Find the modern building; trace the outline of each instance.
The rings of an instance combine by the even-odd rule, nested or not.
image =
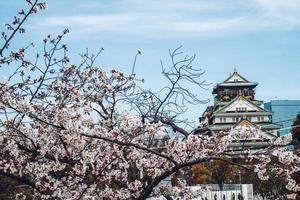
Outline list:
[[[268,138],[275,137],[278,135],[277,130],[281,128],[281,125],[273,123],[272,116],[273,113],[261,107],[264,102],[255,98],[255,89],[258,83],[249,81],[238,73],[236,68],[233,73],[224,81],[215,86],[212,93],[214,96],[214,105],[207,108],[200,120],[203,127],[210,129],[214,134],[223,131],[229,131],[236,128],[240,128],[242,126],[246,126],[258,129]],[[248,147],[262,148],[268,145],[268,140],[263,140],[258,137],[248,138],[248,141],[243,140],[243,147],[247,146]],[[234,142],[232,145],[232,150],[239,151],[241,148],[241,142]]]
[[[279,131],[281,135],[284,135],[289,133],[291,129],[291,127],[293,123],[296,118],[298,112],[300,112],[300,100],[271,100],[270,102],[264,103],[264,108],[269,111],[273,112],[273,122],[280,124],[284,127]]]

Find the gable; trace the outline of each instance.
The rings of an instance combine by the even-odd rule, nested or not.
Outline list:
[[[236,72],[234,72],[228,79],[224,81],[225,83],[232,82],[248,82],[248,81]]]
[[[220,112],[256,112],[263,111],[263,109],[256,105],[252,103],[246,99],[241,96],[235,99],[234,99],[232,103],[230,103],[226,106],[221,109]]]
[[[242,83],[240,82],[244,83],[248,83],[249,81],[242,76],[237,72],[236,68],[235,68],[233,73],[234,74],[230,75],[230,77],[225,80],[224,83],[235,83],[237,82]]]
[[[255,125],[250,122],[247,120],[243,120],[237,124],[236,125],[232,130],[234,132],[236,132],[239,139],[255,140],[266,139],[270,139],[276,136],[269,132],[265,132],[261,131],[261,127],[259,125]],[[245,131],[247,132],[244,132]]]
[[[261,128],[257,125],[255,125],[248,121],[248,120],[245,119],[241,121],[236,124],[233,128],[233,130],[235,130],[240,131],[244,129],[247,130],[252,130],[252,132],[255,132],[259,130]]]
[[[236,127],[239,127],[237,128],[241,127],[248,126],[246,127],[256,128],[256,126],[247,120],[245,120],[241,121],[239,124],[238,123]]]

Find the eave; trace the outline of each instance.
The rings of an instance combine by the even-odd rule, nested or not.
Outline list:
[[[254,87],[258,85],[258,83],[252,82],[231,82],[229,83],[218,83],[216,87],[216,88],[221,87],[239,87],[252,86]]]
[[[213,113],[212,116],[217,117],[229,117],[244,116],[270,116],[273,114],[270,112],[227,112],[225,113]]]

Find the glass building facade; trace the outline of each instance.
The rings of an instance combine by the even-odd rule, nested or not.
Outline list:
[[[281,135],[288,134],[294,121],[296,118],[297,113],[300,112],[300,100],[271,100],[270,102],[264,103],[264,108],[269,111],[273,112],[273,123],[275,123],[279,124],[283,126],[282,130],[279,131]]]

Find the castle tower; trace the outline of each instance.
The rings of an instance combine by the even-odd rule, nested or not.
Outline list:
[[[258,83],[249,81],[238,73],[234,68],[234,72],[224,81],[215,86],[212,93],[214,96],[214,105],[208,108],[202,117],[203,126],[209,128],[214,133],[216,134],[221,131],[228,131],[241,126],[245,126],[254,127],[260,130],[268,137],[277,137],[277,130],[281,128],[280,125],[272,123],[272,112],[266,110],[261,107],[264,101],[256,100],[255,95],[255,89]],[[262,148],[267,145],[267,141],[263,141],[256,138],[249,138],[248,142],[243,140],[243,144],[249,147]],[[240,148],[239,142],[236,142],[231,148],[236,150]]]

